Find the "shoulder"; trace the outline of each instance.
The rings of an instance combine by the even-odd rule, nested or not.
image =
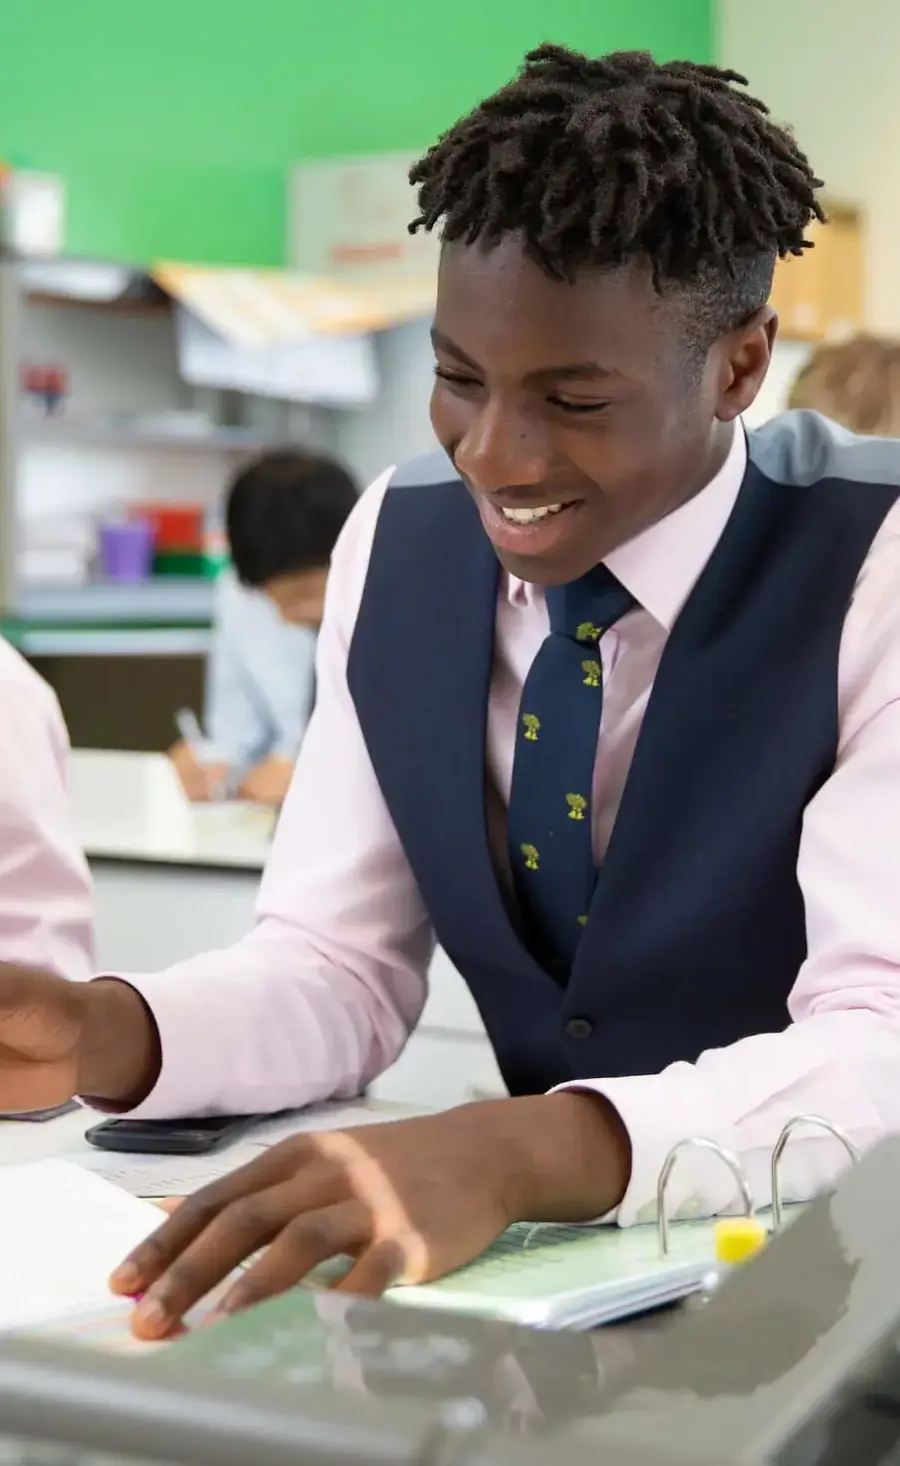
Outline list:
[[[429,454],[413,459],[391,471],[389,476],[388,487],[396,489],[441,485],[458,480],[459,476],[451,461],[445,452],[439,450]]]
[[[226,569],[219,578],[216,588],[214,617],[215,631],[220,641],[233,649],[246,646],[252,654],[258,638],[283,625],[274,607],[261,591],[243,585],[232,569]]]
[[[5,699],[13,698],[17,705],[27,705],[39,717],[48,722],[55,722],[60,716],[58,701],[52,689],[11,644],[0,636],[0,691]]]
[[[404,490],[445,484],[459,478],[449,458],[442,452],[435,452],[389,468],[379,475],[361,495],[340,536],[333,558],[333,571],[359,569],[361,562],[364,575],[381,511],[387,494]]]
[[[3,701],[4,716],[0,723],[0,750],[8,750],[15,744],[36,753],[35,739],[51,744],[55,752],[63,756],[67,748],[68,737],[56,694],[44,680],[7,641],[0,637],[0,695]]]
[[[229,566],[221,572],[216,582],[214,599],[215,619],[219,624],[226,623],[244,614],[255,598],[255,593],[240,582],[233,568]]]
[[[817,413],[805,410],[788,411],[747,434],[749,458],[766,477],[778,483],[808,486],[824,480],[841,480],[849,483],[900,486],[900,440],[862,436],[850,432]]]
[[[458,476],[444,453],[434,453],[398,466],[392,466],[379,475],[361,495],[344,527],[333,552],[322,632],[333,633],[344,646],[349,645],[361,602],[376,533],[384,504],[389,493],[444,483]]]

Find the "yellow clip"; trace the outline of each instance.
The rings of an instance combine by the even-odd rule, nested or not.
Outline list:
[[[768,1231],[765,1225],[755,1217],[726,1218],[717,1222],[715,1228],[715,1252],[717,1262],[724,1265],[740,1264],[748,1260],[762,1250],[768,1239]]]

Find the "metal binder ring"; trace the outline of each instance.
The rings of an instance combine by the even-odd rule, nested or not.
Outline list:
[[[711,1139],[696,1136],[678,1142],[668,1154],[659,1175],[657,1190],[657,1223],[659,1248],[663,1257],[669,1253],[669,1224],[666,1212],[666,1193],[673,1169],[680,1152],[689,1147],[707,1150],[717,1155],[731,1171],[740,1191],[746,1216],[751,1217],[755,1214],[755,1205],[748,1180],[739,1160],[735,1154]]]
[[[782,1130],[772,1153],[771,1164],[771,1191],[772,1229],[774,1233],[780,1229],[783,1217],[783,1208],[780,1185],[780,1164],[785,1149],[795,1130],[801,1126],[807,1126],[825,1130],[843,1146],[853,1165],[859,1160],[860,1154],[857,1148],[844,1129],[823,1117],[810,1114],[801,1114],[791,1119]]]

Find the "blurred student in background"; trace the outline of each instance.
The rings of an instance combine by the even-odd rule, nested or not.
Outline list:
[[[858,434],[900,438],[900,344],[863,335],[843,343],[819,347],[796,378],[789,399],[790,408],[814,410]]]
[[[316,635],[321,620],[328,566],[335,542],[358,496],[355,484],[339,465],[322,456],[295,451],[268,454],[241,472],[228,492],[226,527],[232,566],[221,576],[217,589],[212,646],[208,665],[203,738],[181,740],[169,753],[189,799],[203,802],[226,793],[276,806],[283,802],[312,708]]]

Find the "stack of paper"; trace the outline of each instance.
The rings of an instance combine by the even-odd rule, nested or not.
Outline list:
[[[130,1251],[161,1224],[159,1209],[64,1161],[45,1161],[0,1168],[0,1330],[22,1329],[110,1303],[108,1276]],[[128,1300],[121,1300],[115,1307],[128,1311]]]
[[[139,1340],[129,1332],[133,1301],[110,1294],[108,1276],[140,1242],[165,1221],[159,1207],[138,1198],[72,1162],[51,1160],[0,1168],[0,1332],[21,1332],[114,1351],[148,1351],[166,1346]],[[188,1329],[202,1322],[234,1280],[232,1274],[185,1317]]]

